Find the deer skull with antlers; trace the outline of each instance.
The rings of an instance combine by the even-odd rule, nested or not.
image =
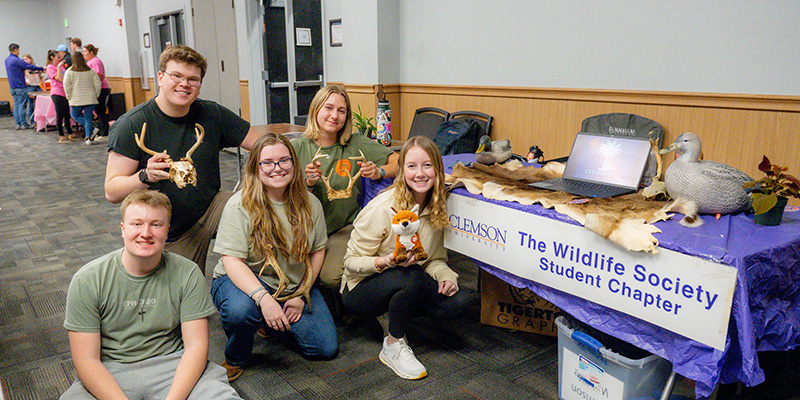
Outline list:
[[[310,305],[310,291],[312,284],[313,271],[309,257],[305,257],[304,261],[306,268],[305,281],[302,287],[298,287],[293,294],[285,295],[281,295],[288,285],[289,281],[285,273],[280,267],[276,259],[272,250],[271,245],[265,256],[265,262],[259,272],[259,277],[261,276],[268,265],[271,265],[279,279],[279,283],[278,287],[272,295],[275,300],[283,302],[298,296],[302,296],[307,304]]]
[[[332,188],[330,184],[330,179],[333,173],[336,168],[332,168],[327,177],[325,176],[320,177],[327,190],[327,195],[329,200],[342,199],[350,198],[352,195],[352,188],[355,182],[361,177],[362,170],[360,167],[358,172],[354,175],[350,176],[351,169],[347,171],[349,182],[347,188],[337,190]],[[367,161],[362,151],[359,151],[361,155],[354,157],[347,157],[351,160],[366,162]],[[318,152],[314,159],[322,157]]]
[[[189,184],[196,186],[197,182],[197,173],[191,158],[192,153],[197,149],[202,142],[204,137],[204,128],[196,122],[195,127],[196,143],[187,151],[186,156],[181,158],[180,161],[174,161],[170,159],[165,160],[170,164],[169,177],[175,183],[178,188],[182,188]],[[147,148],[144,144],[144,140],[146,128],[146,121],[142,127],[140,135],[134,134],[137,145],[146,153],[152,155],[160,154]]]

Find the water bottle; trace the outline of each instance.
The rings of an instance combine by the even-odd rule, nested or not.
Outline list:
[[[391,110],[389,101],[385,99],[385,95],[381,87],[378,93],[378,102],[376,119],[377,123],[377,141],[385,146],[391,146],[392,141],[391,136]]]

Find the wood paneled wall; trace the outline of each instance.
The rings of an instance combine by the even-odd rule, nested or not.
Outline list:
[[[665,129],[664,148],[682,133],[690,130],[699,135],[702,141],[705,159],[722,162],[738,168],[756,178],[762,175],[756,168],[763,155],[767,155],[773,162],[790,167],[790,172],[800,175],[800,141],[797,136],[800,129],[800,97],[786,96],[745,95],[596,90],[486,87],[460,87],[429,85],[399,85],[400,102],[392,103],[393,123],[399,119],[399,129],[393,128],[394,135],[401,132],[404,139],[416,108],[431,106],[451,111],[472,110],[488,113],[495,118],[492,130],[493,139],[510,139],[515,153],[526,154],[530,145],[536,144],[544,151],[546,159],[568,155],[575,134],[586,117],[605,113],[620,112],[637,114],[658,121]],[[667,165],[674,158],[671,154],[665,158]]]

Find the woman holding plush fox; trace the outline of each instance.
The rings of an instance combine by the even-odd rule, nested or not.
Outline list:
[[[367,316],[387,315],[388,329],[379,358],[399,376],[406,379],[419,379],[428,375],[425,367],[416,359],[405,338],[406,332],[412,318],[423,316],[440,319],[453,319],[466,315],[471,297],[459,290],[456,273],[447,266],[447,252],[443,245],[443,231],[447,224],[444,172],[441,156],[435,144],[427,137],[417,136],[408,140],[402,148],[398,162],[398,173],[392,186],[377,196],[356,217],[344,260],[345,264],[341,290],[343,303],[352,313]],[[402,225],[417,225],[416,238],[408,232],[402,232]],[[401,243],[407,252],[394,253]],[[401,231],[400,240],[393,229]]]

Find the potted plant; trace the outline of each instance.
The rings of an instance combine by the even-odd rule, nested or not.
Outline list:
[[[749,190],[753,201],[752,205],[755,213],[755,222],[765,225],[778,225],[782,217],[783,211],[788,201],[788,197],[792,197],[800,199],[800,181],[794,176],[784,173],[789,169],[776,164],[772,164],[765,155],[758,167],[759,170],[765,173],[765,177],[744,184],[745,189]]]
[[[358,108],[358,112],[353,112],[353,125],[357,128],[358,132],[364,135],[368,138],[374,139],[376,135],[377,128],[375,124],[375,119],[364,115],[359,104]]]

